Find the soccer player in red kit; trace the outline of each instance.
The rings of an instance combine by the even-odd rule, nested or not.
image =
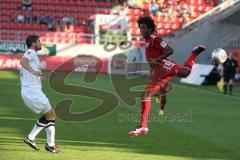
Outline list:
[[[141,16],[138,20],[138,26],[140,30],[142,36],[145,40],[145,48],[146,48],[145,52],[147,61],[150,66],[150,80],[147,85],[144,93],[141,99],[141,120],[139,126],[135,130],[128,132],[128,136],[137,136],[141,134],[147,134],[148,130],[147,124],[148,114],[151,108],[151,99],[149,99],[164,88],[166,88],[166,86],[172,77],[179,77],[186,78],[190,73],[193,65],[197,56],[207,48],[202,45],[195,47],[183,66],[178,65],[173,61],[167,58],[174,52],[172,48],[159,36],[155,35],[155,26],[154,22],[152,18],[148,16]]]

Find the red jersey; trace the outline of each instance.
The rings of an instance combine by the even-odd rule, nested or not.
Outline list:
[[[145,39],[145,48],[146,60],[149,62],[150,59],[155,59],[163,54],[163,52],[162,54],[163,49],[168,47],[168,44],[164,41],[163,41],[161,37],[154,34],[150,34],[152,35],[150,37]]]

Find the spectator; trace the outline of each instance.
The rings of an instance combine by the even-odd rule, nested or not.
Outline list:
[[[48,22],[47,27],[49,31],[56,31],[56,26],[55,17],[53,16],[49,16],[48,18]]]
[[[64,32],[72,33],[74,30],[74,25],[70,23],[66,23],[64,30]]]
[[[39,23],[39,19],[38,21],[39,17],[37,15],[33,15],[32,18],[32,23],[37,23],[35,24]]]
[[[72,24],[74,24],[75,19],[74,18],[69,16],[68,19],[67,23]]]
[[[24,23],[24,15],[22,15],[21,13],[17,15],[17,22],[22,23]]]
[[[157,16],[157,13],[159,9],[158,4],[157,5],[156,0],[153,0],[151,3],[150,10],[153,16]]]
[[[30,15],[24,15],[24,23],[31,23],[32,21],[32,16]]]
[[[114,6],[111,10],[111,14],[118,15],[126,15],[127,13],[128,4],[126,0],[118,0],[118,4]]]
[[[68,24],[69,18],[66,16],[64,16],[62,19],[62,23],[64,26],[67,22]]]
[[[63,30],[62,25],[60,20],[58,20],[55,24],[56,28],[55,26],[56,30],[56,32],[62,32]]]
[[[27,10],[31,11],[32,9],[32,5],[31,0],[23,0],[22,5],[22,10]]]
[[[43,15],[44,13],[42,11],[41,15],[42,14],[39,18],[39,23],[42,24],[48,24],[48,22],[47,17]]]
[[[190,14],[188,13],[184,13],[183,16],[183,23],[185,24],[191,21]]]

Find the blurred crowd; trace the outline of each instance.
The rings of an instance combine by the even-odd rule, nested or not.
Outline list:
[[[116,14],[117,13],[121,15],[125,15],[129,12],[126,11],[129,9],[139,9],[143,10],[144,14],[150,14],[153,16],[161,16],[178,17],[182,17],[183,19],[183,23],[186,23],[199,16],[196,12],[194,6],[190,6],[188,5],[186,0],[119,0],[119,4],[116,5],[112,10],[112,14]],[[216,0],[206,0],[206,3],[210,4],[214,6]],[[146,4],[146,3],[150,4],[147,9],[145,8],[144,4]],[[205,13],[203,11],[199,11],[199,14]]]
[[[11,20],[15,21],[19,23],[24,23],[39,24],[43,24],[47,26],[48,27],[46,27],[48,31],[54,31],[63,32],[61,31],[68,32],[73,32],[74,28],[75,19],[68,14],[68,15],[61,17],[60,19],[55,17],[51,15],[45,16],[44,12],[41,12],[39,15],[35,14],[31,14],[35,11],[32,10],[32,5],[35,5],[33,4],[32,4],[31,0],[23,0],[22,4],[18,11],[16,12],[17,14],[12,16]]]
[[[118,3],[112,8],[111,13],[113,14],[128,15],[128,9],[141,9],[144,14],[150,14],[153,16],[166,16],[174,18],[182,18],[183,23],[186,23],[192,20],[192,18],[197,17],[195,10],[194,12],[194,7],[189,6],[185,0],[118,0]],[[57,18],[51,15],[47,15],[43,12],[35,14],[32,6],[38,4],[33,4],[31,0],[23,0],[21,6],[17,12],[10,20],[15,21],[21,23],[29,23],[42,24],[46,25],[47,31],[59,31],[72,32],[76,23],[77,19],[71,17],[71,14],[64,15],[63,17]],[[91,17],[86,17],[86,20],[82,21],[82,25],[89,26],[94,25],[94,16],[89,16]],[[116,2],[116,0],[93,0],[97,2],[101,1],[105,2],[107,1],[112,2]],[[207,0],[205,1],[213,5],[216,0]],[[143,3],[149,3],[148,8],[144,7]],[[225,0],[219,0],[220,3]],[[91,1],[88,2],[91,3]]]

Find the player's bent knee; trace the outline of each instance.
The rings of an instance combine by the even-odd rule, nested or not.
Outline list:
[[[43,115],[42,117],[40,117],[36,123],[37,126],[44,127],[46,128],[50,126],[55,126],[55,120],[50,120],[46,119]]]
[[[188,76],[191,72],[191,70],[187,68],[181,68],[178,73],[179,73],[179,76],[183,78],[189,77]]]
[[[53,109],[50,110],[46,113],[43,115],[45,116],[47,120],[55,120],[56,118],[56,117],[55,113]]]

